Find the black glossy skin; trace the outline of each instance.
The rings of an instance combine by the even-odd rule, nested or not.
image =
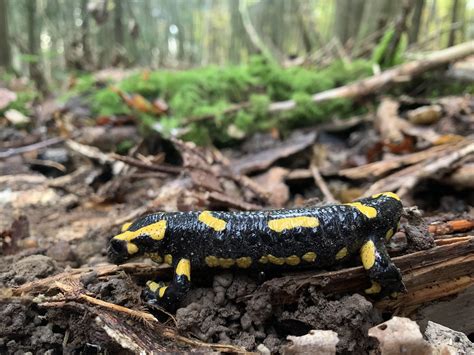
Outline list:
[[[147,253],[156,253],[162,256],[168,254],[173,257],[173,267],[179,260],[186,259],[190,260],[191,270],[211,268],[204,261],[207,256],[232,259],[250,257],[252,261],[249,270],[284,269],[296,269],[304,267],[322,268],[339,263],[351,255],[359,253],[360,249],[369,239],[375,243],[375,264],[367,271],[371,280],[381,285],[382,291],[376,292],[384,295],[404,290],[399,270],[393,265],[385,249],[386,232],[391,229],[395,232],[402,213],[402,203],[396,198],[382,194],[377,197],[358,200],[364,206],[375,208],[377,216],[370,218],[352,205],[335,205],[313,208],[292,209],[250,212],[211,212],[213,217],[226,221],[225,230],[217,231],[198,220],[200,212],[155,213],[138,219],[127,230],[132,231],[166,219],[166,231],[162,240],[153,240],[147,235],[142,235],[132,240],[139,250],[131,256]],[[269,228],[268,221],[272,219],[299,217],[297,216],[315,217],[320,221],[317,227],[298,227],[277,232]],[[190,287],[189,280],[182,280],[182,275],[175,279],[162,297],[157,296],[156,302],[168,308],[173,308],[173,298],[178,302]],[[258,261],[262,256],[271,255],[284,258],[293,255],[301,256],[308,252],[315,252],[317,256],[313,263],[301,259],[298,265],[277,265],[270,263],[263,264]],[[128,253],[123,241],[112,238],[109,248],[109,258],[116,263],[121,263],[131,257]],[[340,259],[336,259],[337,252],[347,247],[347,257]],[[155,298],[148,294],[148,298]]]

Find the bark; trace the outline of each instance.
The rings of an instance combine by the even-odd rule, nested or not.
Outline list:
[[[228,55],[230,62],[238,64],[243,54],[250,52],[254,52],[253,45],[248,36],[243,24],[241,15],[239,11],[239,1],[230,0],[228,3],[231,25],[231,34],[229,47],[228,51]]]
[[[302,40],[305,51],[307,54],[311,54],[314,46],[312,39],[310,35],[310,30],[308,26],[305,21],[305,9],[304,5],[299,2],[293,2],[294,9],[297,19],[297,21],[301,35]]]
[[[405,310],[413,311],[419,305],[459,293],[474,283],[474,278],[472,271],[474,264],[474,236],[468,236],[460,240],[453,240],[451,244],[448,237],[446,243],[433,248],[393,258],[392,259],[396,266],[401,270],[408,293],[401,295],[396,300],[384,300],[376,304],[377,308],[388,310],[392,310],[396,308],[401,312]],[[298,297],[299,293],[311,286],[316,288],[327,294],[359,292],[370,285],[362,267],[353,267],[336,271],[322,272],[317,273],[313,272],[300,273],[273,279],[266,282],[250,297],[256,298],[262,295],[271,295],[270,300],[273,305],[293,303]]]
[[[334,20],[335,26],[334,31],[336,36],[340,41],[343,45],[347,41],[348,37],[348,28],[349,20],[351,15],[350,10],[351,5],[350,0],[336,0],[335,22]]]
[[[11,59],[10,49],[9,45],[8,22],[8,0],[0,0],[0,66],[7,69],[10,67]]]
[[[120,45],[122,48],[124,44],[124,30],[122,21],[123,13],[123,9],[121,0],[115,0],[114,22],[114,35],[116,44]]]
[[[31,0],[26,3],[27,14],[28,40],[28,50],[31,57],[29,65],[30,76],[35,83],[38,90],[44,94],[47,93],[47,86],[46,81],[40,68],[40,64],[39,43],[40,40],[38,34],[41,33],[41,29],[39,25],[38,25],[36,13],[37,11],[37,0]]]
[[[451,24],[456,24],[454,23],[458,22],[460,2],[459,0],[454,0],[452,5],[451,16]],[[454,27],[452,27],[449,34],[448,45],[449,46],[453,46],[456,41],[456,33],[457,29]]]
[[[89,44],[89,16],[87,12],[87,8],[88,0],[81,0],[81,12],[82,22],[81,31],[82,31],[81,35],[81,39],[83,55],[83,60],[86,65],[92,64],[92,53]]]
[[[425,3],[425,0],[416,0],[415,5],[414,11],[412,19],[412,23],[410,27],[409,34],[409,42],[410,44],[415,43],[417,42],[420,29],[422,16]]]

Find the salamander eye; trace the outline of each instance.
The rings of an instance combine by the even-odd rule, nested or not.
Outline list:
[[[125,241],[112,238],[110,241],[108,251],[108,256],[110,261],[117,264],[121,263],[127,259],[129,254],[128,251],[127,246],[127,242]]]

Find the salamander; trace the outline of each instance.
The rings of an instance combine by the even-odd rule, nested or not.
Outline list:
[[[109,260],[118,264],[138,255],[147,255],[157,262],[170,264],[174,269],[174,276],[169,285],[153,281],[147,281],[146,299],[169,310],[176,308],[191,286],[191,271],[202,269],[225,269],[234,268],[247,269],[252,272],[274,269],[301,269],[306,267],[323,268],[342,262],[357,253],[373,285],[364,292],[383,296],[405,291],[400,271],[392,262],[384,246],[397,230],[402,212],[402,204],[399,197],[391,192],[385,192],[350,203],[306,208],[236,212],[207,211],[191,212],[154,213],[124,225],[121,232],[110,240],[108,250]]]

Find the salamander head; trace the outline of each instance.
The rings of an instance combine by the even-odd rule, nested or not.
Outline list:
[[[389,240],[393,234],[397,231],[399,223],[403,210],[403,206],[401,201],[398,195],[392,192],[385,192],[376,194],[367,199],[377,206],[379,223],[387,232],[386,239]]]
[[[349,204],[357,209],[368,217],[368,219],[373,221],[372,226],[381,234],[386,234],[386,239],[389,240],[391,236],[395,233],[403,210],[403,207],[399,197],[395,193],[389,192],[376,194],[370,197],[361,199]]]
[[[156,215],[151,215],[140,218],[133,223],[123,224],[121,233],[115,236],[109,241],[108,252],[109,260],[114,263],[119,264],[124,262],[131,258],[146,254],[151,257],[155,262],[162,262],[160,251],[165,236],[166,228],[166,220],[156,220]]]

